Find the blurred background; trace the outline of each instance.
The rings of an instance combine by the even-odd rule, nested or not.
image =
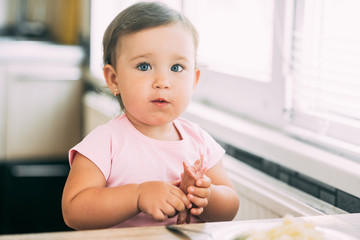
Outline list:
[[[200,123],[223,145],[229,155],[240,163],[230,166],[242,204],[237,219],[247,219],[278,217],[288,210],[295,215],[360,212],[360,70],[360,38],[359,21],[360,1],[353,0],[163,0],[166,4],[185,13],[198,29],[200,36],[198,60],[202,73],[200,82],[186,116]],[[76,144],[95,127],[121,113],[117,101],[107,92],[102,74],[102,55],[101,42],[105,28],[120,11],[137,1],[131,0],[0,0],[0,234],[58,231],[69,230],[63,222],[61,211],[61,194],[69,169],[67,154],[69,149]],[[249,194],[253,190],[250,179],[258,184],[260,179],[280,189],[279,184],[288,190],[294,188],[295,195],[311,209],[301,210],[287,209],[294,197],[282,208],[275,198],[260,192]],[[236,180],[245,173],[249,173],[247,180]],[[266,189],[264,184],[257,189]],[[287,192],[282,198],[292,195]]]
[[[61,194],[69,168],[67,158],[67,150],[81,140],[81,101],[84,83],[83,72],[88,60],[90,17],[90,1],[57,0],[53,1],[41,0],[0,0],[0,172],[0,234],[11,233],[37,232],[63,230],[67,229],[62,219],[61,210]]]

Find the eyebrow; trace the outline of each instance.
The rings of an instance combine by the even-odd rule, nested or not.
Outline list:
[[[140,58],[147,58],[153,54],[148,53],[146,54],[140,54],[135,56],[130,59],[130,61],[133,61]]]
[[[175,55],[175,59],[178,60],[182,60],[188,62],[189,62],[189,59],[183,56],[179,55]]]
[[[148,53],[144,54],[140,54],[135,56],[130,59],[130,61],[133,61],[140,58],[148,58],[152,56],[154,54]],[[180,60],[184,61],[189,62],[189,59],[183,56],[179,55],[174,55],[174,59],[176,60]]]

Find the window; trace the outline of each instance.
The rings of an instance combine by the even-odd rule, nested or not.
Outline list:
[[[200,35],[199,55],[201,63],[205,62],[199,87],[195,97],[199,100],[246,117],[260,120],[275,126],[281,126],[284,121],[283,112],[284,104],[284,79],[282,62],[284,58],[284,45],[287,44],[285,34],[289,24],[286,8],[291,8],[291,4],[285,4],[286,1],[264,0],[229,0],[225,1],[213,0],[194,1],[184,0],[184,12],[197,27]]]
[[[195,24],[200,32],[200,40],[199,55],[201,60],[205,62],[201,84],[196,95],[198,100],[278,129],[346,157],[359,160],[360,155],[360,34],[358,24],[360,20],[360,2],[356,0],[318,0],[272,1],[263,0],[249,1],[245,0],[235,1],[196,1],[184,0],[184,11]]]
[[[291,71],[289,73],[289,80],[292,86],[291,96],[291,124],[309,130],[314,133],[313,137],[318,141],[329,144],[332,149],[337,149],[349,154],[356,155],[356,146],[360,146],[360,42],[360,30],[358,24],[360,20],[360,2],[356,0],[322,0],[310,1],[302,0],[296,2],[295,18],[293,34]]]
[[[183,10],[200,32],[200,44],[198,53],[200,60],[205,61],[210,68],[233,75],[255,80],[268,82],[271,81],[271,72],[273,33],[273,16],[274,0],[262,1],[264,0],[229,0],[225,1],[213,0],[201,0],[193,1],[185,0]]]

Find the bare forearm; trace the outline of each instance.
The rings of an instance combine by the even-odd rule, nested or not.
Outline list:
[[[137,194],[138,185],[134,184],[111,188],[89,188],[84,190],[68,201],[64,200],[63,203],[63,211],[64,219],[67,225],[75,229],[83,229],[106,228],[113,226],[139,213],[139,210],[137,204],[138,192]]]
[[[235,190],[227,186],[221,185],[211,185],[211,193],[208,205],[204,210],[204,212],[199,217],[205,221],[231,221],[235,216],[238,210],[239,206],[239,200]]]

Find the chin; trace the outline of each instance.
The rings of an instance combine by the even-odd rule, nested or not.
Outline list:
[[[155,116],[150,119],[151,125],[162,125],[170,123],[178,117],[179,116]]]

